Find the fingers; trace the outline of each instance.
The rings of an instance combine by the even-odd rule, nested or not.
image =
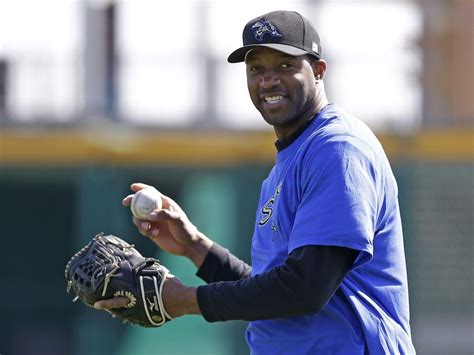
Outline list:
[[[125,206],[129,206],[131,203],[132,197],[133,199],[133,194],[131,194],[127,196],[122,200],[122,205]]]
[[[130,301],[128,297],[116,297],[109,299],[100,300],[96,302],[95,301],[94,308],[97,309],[113,309],[125,307]]]
[[[130,187],[132,191],[136,192],[145,188],[154,188],[153,186],[142,183],[132,183]]]
[[[149,221],[156,222],[160,222],[171,221],[175,222],[180,220],[182,219],[182,215],[183,214],[178,211],[173,211],[166,209],[163,209],[151,212],[148,216]]]
[[[162,196],[162,198],[163,208],[172,211],[176,211],[180,212],[184,214],[184,212],[181,208],[174,200],[169,197],[165,195],[161,194]]]
[[[146,232],[149,231],[155,227],[156,229],[156,224],[160,222],[170,222],[170,221],[174,222],[181,221],[183,214],[179,211],[172,211],[165,209],[160,209],[162,210],[157,210],[150,213],[147,220],[139,219],[134,216],[133,215],[132,220],[136,227]]]
[[[135,183],[131,184],[130,188],[134,193],[134,194],[130,194],[127,196],[122,200],[122,204],[125,206],[129,206],[131,203],[133,197],[135,193],[143,189],[147,188],[151,188],[159,192],[162,197],[163,207],[168,209],[170,204],[169,204],[168,200],[171,200],[168,198],[164,199],[165,196],[162,194],[154,187],[153,186],[141,183]]]
[[[182,211],[178,204],[173,200],[160,192],[160,194],[162,198],[163,208],[166,209],[173,210]],[[142,183],[133,183],[130,187],[133,192],[135,193],[145,188],[152,188],[158,191],[155,187]],[[129,206],[131,202],[132,198],[134,194],[131,194],[127,196],[122,200],[122,204],[125,206]]]
[[[141,183],[133,183],[132,185],[131,183],[130,189],[135,193],[145,188],[154,188],[153,186]],[[129,194],[129,195],[125,197],[122,201],[122,204],[125,206],[129,206],[131,202],[133,195],[134,194]]]
[[[133,222],[141,234],[147,237],[156,237],[159,233],[159,229],[157,225],[161,222],[172,222],[176,224],[183,224],[186,217],[185,213],[175,201],[168,197],[160,193],[162,198],[163,206],[162,210],[156,210],[149,214],[147,220],[142,220],[135,217],[132,218]],[[135,193],[145,188],[152,188],[156,190],[153,186],[141,183],[133,183],[130,187],[133,192]],[[130,206],[134,194],[130,194],[121,201],[124,206]]]
[[[157,224],[146,220],[142,220],[138,219],[135,217],[133,217],[132,220],[134,224],[137,228],[141,234],[147,237],[153,237],[158,235],[159,231]]]

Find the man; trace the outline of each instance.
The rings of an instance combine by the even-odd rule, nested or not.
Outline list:
[[[198,231],[178,205],[167,196],[163,196],[163,209],[151,213],[147,221],[134,220],[141,233],[149,237],[162,249],[173,254],[188,257],[198,268],[197,274],[209,284],[197,287],[187,287],[171,276],[165,283],[163,294],[165,308],[173,316],[200,314],[210,322],[239,319],[250,321],[246,337],[252,354],[411,354],[415,352],[410,335],[407,280],[401,223],[397,197],[397,186],[388,161],[380,144],[366,125],[327,101],[323,81],[328,64],[321,58],[320,38],[311,23],[297,12],[275,11],[251,20],[243,30],[243,46],[232,53],[227,60],[232,63],[245,62],[249,94],[253,103],[267,122],[274,127],[276,138],[276,163],[262,187],[252,243],[252,268]],[[117,298],[97,302],[96,308],[122,307],[129,300]],[[147,185],[133,183],[132,190],[136,192]],[[130,203],[131,195],[124,199],[125,206]]]

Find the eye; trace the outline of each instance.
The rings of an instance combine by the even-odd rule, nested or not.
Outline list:
[[[295,66],[291,63],[287,62],[286,63],[282,63],[281,66],[281,68],[285,69],[289,69]]]
[[[256,65],[249,65],[248,67],[248,71],[251,72],[258,72],[261,68],[260,66]]]

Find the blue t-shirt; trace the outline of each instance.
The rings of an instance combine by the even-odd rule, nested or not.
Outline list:
[[[398,201],[397,185],[383,148],[369,128],[362,122],[332,105],[327,105],[297,139],[277,154],[275,166],[263,183],[252,244],[252,274],[257,275],[281,264],[294,249],[308,245],[342,246],[358,250],[359,254],[351,270],[330,300],[320,312],[303,316],[250,322],[247,331],[247,341],[253,354],[411,354],[415,353],[410,336],[408,290],[402,230]]]

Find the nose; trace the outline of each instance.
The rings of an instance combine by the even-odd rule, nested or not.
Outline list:
[[[260,78],[259,83],[260,87],[265,89],[274,87],[280,83],[280,79],[276,72],[272,70],[268,70],[264,72]]]

